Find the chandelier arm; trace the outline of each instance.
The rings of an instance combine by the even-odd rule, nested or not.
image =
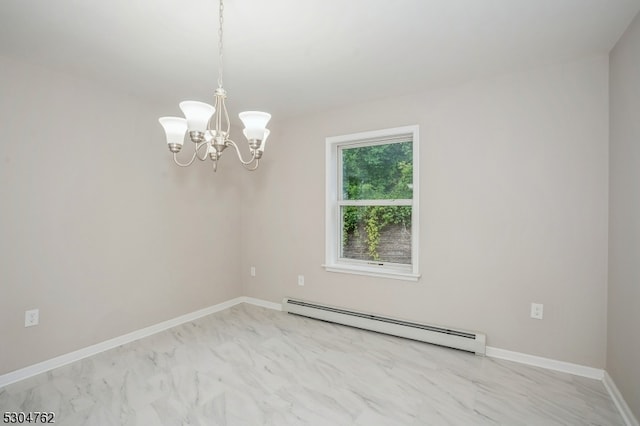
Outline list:
[[[207,151],[205,151],[205,153],[203,157],[200,157],[198,154],[199,150],[204,146],[208,146],[208,143],[206,142],[200,142],[202,143],[198,143],[195,149],[195,153],[194,153],[200,161],[203,161],[207,159]]]
[[[259,164],[259,159],[255,159],[254,166],[252,167],[248,167],[250,166],[242,164],[244,168],[249,171],[254,171],[258,168]]]
[[[173,157],[174,161],[178,166],[183,167],[187,167],[191,165],[195,160],[197,152],[196,150],[193,155],[191,159],[188,163],[180,163],[177,158],[177,153],[173,153]]]
[[[218,129],[218,119],[220,108],[220,98],[217,94],[213,97],[215,98],[214,107],[215,112],[214,113],[210,118],[209,120],[207,129],[212,131]]]
[[[224,111],[227,126],[226,130],[226,134],[229,135],[230,131],[230,122],[228,112],[225,105],[223,109]],[[223,104],[224,106],[224,103]]]
[[[206,160],[207,156],[207,155],[206,151],[204,157],[199,157],[198,152],[203,146],[207,146],[208,144],[206,142],[202,142],[197,144],[194,152],[190,161],[186,163],[180,163],[177,158],[177,153],[174,153],[173,158],[174,156],[174,162],[179,166],[183,167],[187,167],[191,165],[195,160],[197,158],[201,161],[202,161]]]
[[[217,131],[221,130],[222,126],[222,115],[221,111],[225,113],[226,115],[227,108],[226,110],[225,100],[224,98],[221,94],[219,97],[219,101],[216,101],[216,104],[220,104],[220,108],[217,112],[216,119],[217,117],[216,125],[216,129]],[[227,130],[227,136],[228,134],[228,128]]]
[[[255,155],[255,151],[252,150],[252,156],[250,160],[245,162],[240,151],[236,143],[229,139],[226,142],[227,144],[232,146],[235,148],[239,161],[245,166],[251,165],[255,160],[256,164],[257,162]]]

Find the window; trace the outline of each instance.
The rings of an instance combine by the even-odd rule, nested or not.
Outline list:
[[[419,279],[418,260],[418,218],[418,126],[405,127],[326,138],[326,258],[325,269],[332,272],[342,272],[411,280]]]

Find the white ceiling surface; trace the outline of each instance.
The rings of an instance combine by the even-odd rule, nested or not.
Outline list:
[[[640,0],[227,0],[225,4],[225,80],[231,114],[248,108],[268,111],[279,119],[368,100],[412,92],[499,73],[607,52],[611,49],[640,8]],[[185,98],[212,102],[212,93],[217,85],[217,0],[0,0],[0,55],[17,58],[80,75],[154,101],[167,102],[167,114],[178,114],[177,102]]]

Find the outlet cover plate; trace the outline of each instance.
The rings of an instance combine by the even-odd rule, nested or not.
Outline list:
[[[536,319],[542,320],[543,318],[543,304],[537,303],[531,303],[531,312],[530,314],[531,318]]]
[[[39,324],[39,309],[31,309],[33,310],[29,310],[25,311],[25,327],[29,327],[34,326]]]

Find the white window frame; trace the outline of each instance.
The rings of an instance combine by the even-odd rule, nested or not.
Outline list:
[[[419,126],[414,125],[325,138],[326,148],[325,171],[326,175],[325,250],[325,271],[347,273],[412,281],[416,281],[420,278],[419,269],[419,141]],[[342,170],[339,152],[342,147],[366,146],[389,143],[401,136],[411,135],[412,139],[413,171],[413,197],[410,203],[406,201],[397,202],[393,200],[378,200],[377,204],[400,205],[411,205],[412,211],[411,236],[412,240],[411,255],[412,262],[411,266],[382,262],[370,262],[351,259],[339,258],[342,230],[342,223],[340,215],[340,206],[348,204],[342,200],[342,190],[339,186]],[[349,201],[348,206],[359,202]],[[369,205],[365,202],[361,205]]]

